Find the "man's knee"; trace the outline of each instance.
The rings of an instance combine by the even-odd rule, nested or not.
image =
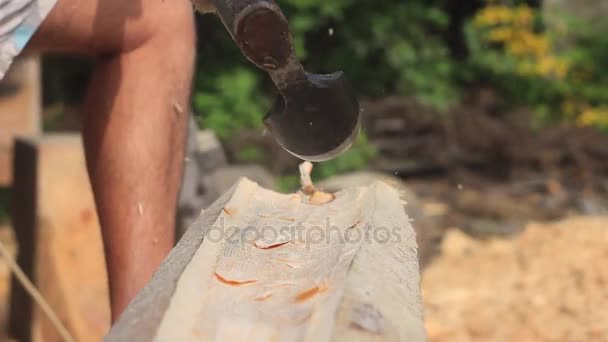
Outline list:
[[[165,46],[165,50],[176,49],[182,51],[193,51],[195,38],[193,12],[190,0],[153,1],[141,0],[82,0],[77,7],[69,0],[59,0],[27,46],[29,51],[42,52],[76,53],[97,56],[104,56],[122,54],[146,46]]]
[[[190,0],[173,0],[171,1],[143,1],[147,4],[143,9],[141,22],[138,26],[139,29],[131,32],[132,36],[126,37],[125,45],[123,49],[127,51],[147,46],[161,50],[161,53],[186,55],[182,56],[187,59],[189,55],[194,56],[195,42],[195,35],[194,14]]]

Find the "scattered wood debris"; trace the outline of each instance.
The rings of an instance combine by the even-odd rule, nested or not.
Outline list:
[[[230,216],[234,216],[232,215],[236,214],[236,209],[234,208],[224,207],[223,210],[224,213]]]
[[[333,194],[320,191],[316,191],[310,196],[309,201],[309,203],[319,205],[325,204],[330,202],[334,200],[336,198]]]
[[[298,269],[302,267],[302,264],[294,261],[282,261],[285,265],[293,269]]]
[[[326,291],[328,287],[326,284],[320,284],[315,286],[301,292],[295,298],[296,302],[302,302],[307,300],[313,297],[318,294]]]
[[[273,283],[268,285],[268,287],[287,287],[296,285],[297,284],[293,281],[290,281],[285,280],[281,281],[277,281]]]
[[[254,300],[258,301],[262,301],[270,298],[271,296],[272,298],[272,292],[270,291],[266,291],[258,294],[254,297]]]
[[[280,217],[278,218],[285,221],[294,222],[297,220],[295,218],[291,217]]]
[[[301,190],[304,195],[308,196],[308,202],[312,204],[318,205],[322,205],[330,202],[335,199],[335,195],[330,193],[325,192],[318,190],[315,188],[310,175],[313,169],[313,165],[310,161],[306,161],[299,165],[300,174]]]
[[[301,188],[302,192],[306,195],[312,195],[316,190],[313,184],[311,177],[311,173],[313,168],[313,164],[309,161],[305,161],[299,165],[300,178]]]
[[[229,285],[236,286],[254,283],[257,282],[257,279],[246,279],[240,280],[242,279],[229,279],[219,274],[219,273],[215,272],[214,275],[216,279],[225,284]]]
[[[269,249],[279,247],[288,243],[291,241],[291,237],[287,234],[272,236],[266,236],[259,239],[254,242],[254,244],[257,248],[264,249]]]

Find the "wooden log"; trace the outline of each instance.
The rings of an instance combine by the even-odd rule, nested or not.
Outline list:
[[[18,244],[18,262],[77,341],[98,341],[105,335],[110,325],[110,317],[102,242],[92,194],[86,170],[82,145],[79,134],[56,134],[29,139],[21,138],[16,141],[13,198],[13,224]],[[11,336],[21,341],[62,341],[55,328],[14,278],[11,285],[11,299],[9,328]]]
[[[315,195],[309,197],[303,194],[280,194],[264,189],[247,179],[243,179],[201,215],[162,264],[150,282],[137,296],[106,337],[106,341],[235,341],[248,340],[307,341],[352,340],[421,341],[425,339],[419,284],[420,280],[414,231],[395,190],[382,182],[377,182],[367,187],[351,188],[335,193],[335,199],[323,204],[315,204]]]

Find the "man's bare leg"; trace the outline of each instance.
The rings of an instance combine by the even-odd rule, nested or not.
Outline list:
[[[174,244],[175,210],[184,153],[185,135],[194,58],[194,34],[192,9],[188,0],[84,0],[80,1],[60,0],[31,41],[27,50],[89,54],[99,59],[83,107],[85,116],[84,139],[88,168],[94,192],[103,235],[110,285],[112,316],[114,321],[148,280]]]

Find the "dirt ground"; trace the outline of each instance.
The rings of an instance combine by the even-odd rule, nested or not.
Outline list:
[[[608,341],[608,236],[608,217],[567,219],[553,224],[529,224],[522,233],[506,238],[496,238],[484,241],[471,238],[457,229],[448,229],[441,247],[441,253],[424,272],[422,285],[425,308],[425,320],[430,341]]]

